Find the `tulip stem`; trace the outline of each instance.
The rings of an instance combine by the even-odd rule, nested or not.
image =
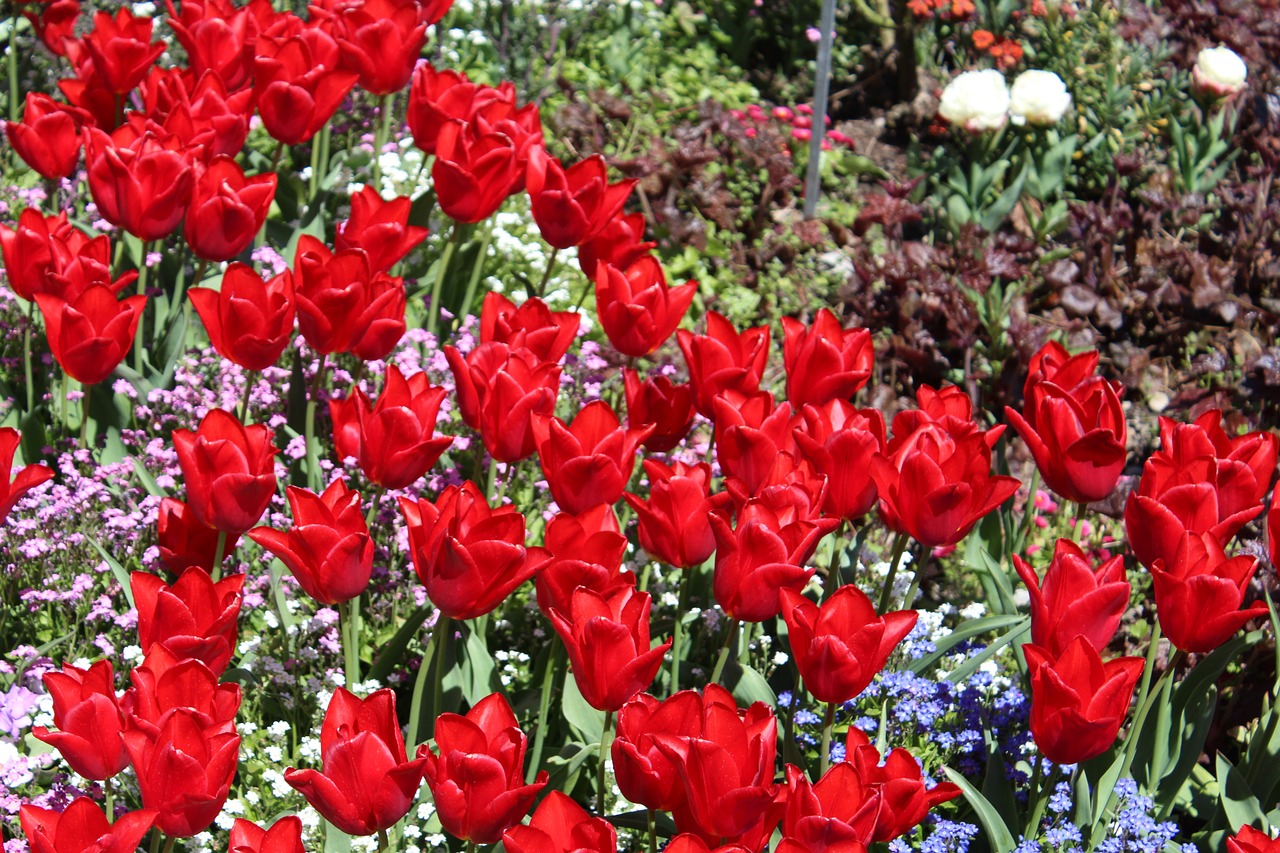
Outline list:
[[[548,717],[550,701],[556,677],[564,656],[563,644],[559,642],[551,642],[543,675],[537,725],[531,756],[526,775],[526,784],[533,784],[537,776],[549,723]]]
[[[177,840],[178,840],[176,836],[172,836],[167,839],[164,848],[164,853],[172,853],[176,845]]]
[[[108,823],[114,823],[114,788],[111,777],[103,782],[105,797],[105,812]]]
[[[254,386],[257,375],[255,371],[249,370],[244,371],[245,387],[241,402],[239,414],[239,418],[242,423],[247,423],[247,417],[249,410],[251,393]]]
[[[893,585],[900,562],[908,543],[908,537],[902,533],[895,533],[888,571],[879,601],[878,612],[883,615],[888,610],[892,596]]]
[[[378,832],[378,851],[385,851],[389,849],[389,841],[386,829],[380,829]]]
[[[1033,766],[1028,797],[1029,815],[1023,834],[1023,838],[1034,838],[1033,833],[1036,829],[1045,808],[1042,799],[1042,757],[1037,754],[1031,758]]]
[[[16,33],[18,17],[16,11],[10,19],[10,26],[8,35],[7,58],[9,89],[7,98],[8,106],[9,120],[15,123],[19,122],[19,93]]]
[[[320,159],[320,135],[318,133],[312,137],[311,143],[310,162],[310,170],[308,194],[308,203],[311,204],[315,199],[318,193],[319,185]]]
[[[323,387],[327,365],[327,354],[322,354],[307,401],[305,420],[305,434],[308,482],[313,491],[319,491],[321,473],[319,469],[319,450],[316,446],[315,427],[316,410],[320,391]]]
[[[81,421],[78,448],[87,450],[90,449],[88,442],[89,404],[89,387],[80,382],[81,393],[80,402],[80,413]]]
[[[215,550],[215,554],[212,568],[211,577],[216,583],[221,577],[221,573],[222,565],[225,555],[227,540],[227,532],[223,530],[219,530]]]
[[[819,769],[819,779],[825,776],[830,766],[830,750],[833,731],[836,717],[837,703],[828,701],[823,724]]]
[[[1040,475],[1039,468],[1035,467],[1032,473],[1027,501],[1024,508],[1024,514],[1020,537],[1015,551],[1020,552],[1026,547],[1036,515],[1036,509],[1035,502],[1040,482]]]
[[[598,775],[599,795],[597,810],[600,816],[604,816],[607,812],[607,757],[610,744],[612,740],[613,711],[606,711],[599,747],[598,764]]]
[[[418,738],[422,705],[426,682],[431,666],[434,648],[440,640],[440,633],[445,616],[437,615],[437,621],[423,654],[416,677],[412,695],[408,728],[406,742],[408,755],[413,755],[419,742]]]
[[[461,227],[459,222],[454,221],[447,243],[438,263],[436,274],[432,289],[427,331],[433,338],[437,338],[441,323],[443,307],[442,303],[443,287],[443,282],[453,255],[461,238]]]
[[[675,569],[676,574],[674,582],[678,588],[678,608],[674,620],[672,644],[671,648],[672,660],[670,674],[669,695],[674,695],[679,689],[679,672],[683,635],[683,616],[687,609],[688,588],[690,584],[685,582],[684,575],[686,570]]]
[[[160,830],[157,828],[152,831],[152,840],[149,849],[151,853],[160,853],[162,834]]]
[[[737,620],[732,620],[727,630],[724,642],[711,676],[711,683],[719,683],[721,677],[729,656],[730,648],[735,637],[738,624]]]
[[[452,620],[442,614],[437,625],[437,629],[440,633],[439,643],[435,646],[435,670],[434,674],[435,688],[432,698],[432,729],[433,735],[435,723],[441,713],[443,686],[445,671],[447,644],[452,632]]]
[[[547,289],[546,288],[556,264],[559,251],[559,247],[553,247],[552,251],[548,259],[545,270],[537,290],[535,296],[542,299]]]
[[[371,528],[377,517],[381,498],[385,492],[384,488],[378,486],[371,490],[370,497],[370,504],[365,519],[366,527]]]
[[[492,237],[493,221],[491,217],[485,224],[480,244],[460,309],[454,320],[455,328],[461,325],[463,318],[471,312],[473,304],[485,263]]]
[[[356,596],[339,608],[344,662],[344,675],[347,689],[351,690],[360,679],[359,662],[359,650],[361,627],[360,596]]]
[[[24,329],[23,340],[24,376],[26,387],[26,412],[32,411],[34,407],[34,390],[31,345],[31,338],[34,319],[35,301],[27,303],[27,322]]]
[[[375,148],[373,158],[373,181],[376,190],[381,194],[381,182],[382,172],[380,162],[380,156],[389,136],[390,131],[391,115],[394,103],[394,92],[383,96],[380,111],[380,120],[375,130]]]
[[[649,840],[649,853],[658,853],[658,844],[656,822],[656,812],[652,809],[647,809],[648,836]]]
[[[144,241],[142,247],[142,254],[141,263],[138,270],[137,289],[137,295],[145,297],[147,290],[148,267],[147,260],[151,243]],[[136,329],[133,350],[133,361],[135,372],[142,374],[144,323],[140,316]],[[145,313],[145,303],[142,309]]]

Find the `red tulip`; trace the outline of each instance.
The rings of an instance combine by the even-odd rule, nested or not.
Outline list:
[[[791,764],[786,765],[786,807],[783,819],[782,840],[777,848],[780,853],[817,853],[822,850],[837,853],[864,853],[873,833],[882,802],[878,792],[863,784],[854,765],[846,760],[832,765],[817,783],[810,783],[802,770]]]
[[[221,675],[227,668],[236,648],[237,624],[241,603],[241,590],[245,579],[243,575],[231,575],[215,583],[203,569],[195,567],[183,573],[171,587],[159,578],[144,572],[131,573],[131,585],[137,609],[139,645],[146,655],[155,644],[163,646],[178,658],[197,658],[216,674]]]
[[[468,480],[462,487],[448,486],[434,504],[425,500],[415,502],[401,497],[400,505],[408,527],[409,546],[415,569],[432,603],[445,615],[454,619],[470,619],[492,611],[517,587],[534,576],[548,556],[540,549],[525,549],[525,517],[511,505],[492,509],[480,490]]]
[[[884,759],[865,733],[855,727],[850,727],[847,734],[846,747],[846,761],[854,766],[863,785],[880,794],[881,806],[877,815],[871,841],[876,842],[890,841],[910,831],[922,822],[934,806],[959,797],[962,792],[958,785],[944,781],[927,790],[919,762],[905,748],[894,748]]]
[[[1274,839],[1267,833],[1256,829],[1248,825],[1243,825],[1238,833],[1226,839],[1226,845],[1228,853],[1280,853],[1280,840]]]
[[[744,393],[729,389],[713,400],[715,428],[715,446],[716,458],[726,476],[738,479],[750,496],[761,488],[781,454],[796,456],[793,411],[789,403],[776,404],[771,394],[761,391]]]
[[[273,433],[265,426],[257,424],[245,426],[233,415],[221,409],[213,409],[205,416],[195,432],[184,429],[174,430],[173,442],[186,485],[188,506],[198,519],[209,526],[229,534],[238,534],[255,526],[277,489],[273,458],[277,451],[272,443]]]
[[[162,645],[152,645],[142,664],[131,671],[133,686],[125,696],[128,729],[143,729],[152,734],[158,733],[168,715],[179,708],[196,712],[201,727],[235,734],[235,719],[241,704],[240,686],[233,682],[219,683],[217,675],[197,658],[180,659]]]
[[[359,75],[341,68],[341,52],[333,38],[318,27],[311,27],[294,34],[277,37],[264,35],[257,40],[254,73],[254,91],[259,113],[266,131],[281,144],[295,145],[308,141],[330,120],[355,83]]]
[[[436,139],[436,160],[432,169],[432,178],[437,191],[437,200],[442,211],[457,222],[477,223],[491,216],[509,196],[519,191],[523,186],[525,165],[531,148],[541,144],[541,127],[535,126],[537,135],[509,120],[492,125],[482,119],[470,122],[453,119],[441,126]]]
[[[263,226],[276,191],[277,177],[273,172],[248,178],[234,160],[225,156],[214,159],[195,182],[184,226],[184,237],[195,255],[208,261],[227,261],[237,256],[249,246]]]
[[[237,817],[230,831],[228,853],[305,853],[302,841],[302,820],[293,814],[278,819],[269,829],[263,829],[253,822]]]
[[[687,364],[696,408],[703,416],[713,420],[718,416],[711,401],[726,391],[735,391],[747,396],[759,390],[760,381],[767,363],[770,335],[767,326],[748,329],[739,334],[725,317],[713,311],[706,315],[707,335],[700,335],[684,330],[677,331],[677,339]]]
[[[578,262],[585,275],[594,276],[600,261],[624,271],[647,254],[658,244],[652,241],[644,241],[645,219],[642,213],[625,214],[620,212],[612,218],[596,235],[578,247]]]
[[[383,391],[373,405],[360,389],[344,400],[331,400],[329,405],[334,427],[335,448],[340,458],[355,457],[366,477],[387,489],[402,489],[422,478],[454,440],[451,436],[436,436],[435,431],[440,406],[446,395],[445,389],[430,385],[427,373],[418,373],[406,380],[396,365],[388,365]]]
[[[47,96],[37,92],[27,92],[22,122],[6,122],[7,136],[12,147],[27,165],[47,179],[54,180],[70,176],[76,169],[82,145],[81,129],[90,116],[83,110],[56,102]]]
[[[984,434],[969,422],[947,414],[941,421],[917,421],[918,427],[910,432],[899,432],[899,425],[910,422],[901,415],[894,419],[894,436],[883,454],[877,454],[871,461],[871,473],[877,487],[882,518],[891,529],[911,537],[929,548],[954,545],[966,536],[979,520],[1013,495],[1021,483],[1014,477],[991,475],[990,432]],[[957,430],[955,435],[943,427],[948,425]]]
[[[435,752],[425,743],[417,749],[418,758],[425,760],[425,777],[432,794],[442,826],[450,835],[477,844],[495,844],[508,829],[521,822],[537,795],[547,785],[548,773],[540,770],[533,784],[524,784],[524,763],[527,741],[506,699],[498,692],[481,699],[465,716],[449,713],[442,714],[435,723]]]
[[[646,459],[643,466],[650,483],[650,492],[647,500],[628,492],[623,497],[637,514],[640,545],[651,555],[669,565],[681,568],[694,568],[707,560],[715,550],[716,542],[710,519],[711,513],[727,509],[731,496],[724,492],[711,495],[712,472],[706,462],[692,465],[677,461],[670,467],[656,460]]]
[[[577,336],[582,318],[576,311],[552,312],[544,302],[536,297],[528,299],[518,307],[500,293],[490,291],[484,298],[481,316],[480,340],[482,344],[493,341],[500,342],[514,348],[526,348],[545,363],[558,364]]]
[[[136,330],[144,309],[146,297],[137,295],[118,300],[114,292],[106,285],[91,285],[70,302],[56,295],[39,293],[34,296],[44,318],[50,350],[64,371],[85,385],[92,385],[102,381],[120,364],[132,346]]]
[[[615,737],[610,747],[618,787],[626,799],[658,811],[673,811],[684,806],[686,802],[684,788],[674,762],[657,744],[665,738],[696,738],[703,734],[704,701],[695,690],[682,690],[661,702],[651,695],[642,693],[625,703],[618,713]],[[727,695],[717,684],[708,688],[708,703]],[[728,705],[736,714],[736,706],[730,696]]]
[[[739,511],[736,526],[731,526],[728,515],[722,511],[712,513],[711,522],[717,545],[713,586],[716,600],[733,619],[757,622],[778,615],[781,607],[779,591],[784,588],[801,590],[815,571],[802,565],[813,555],[819,541],[840,523],[837,519],[808,520],[808,508],[789,491],[749,500]]]
[[[24,12],[40,39],[53,54],[60,56],[66,56],[66,40],[74,37],[80,13],[80,0],[53,0],[53,2],[39,4],[39,12],[29,11]]]
[[[110,822],[98,806],[89,796],[76,797],[62,812],[25,803],[19,809],[20,822],[32,853],[83,853],[90,850],[96,853],[133,853],[155,821],[156,813],[154,809],[142,809],[125,814]]]
[[[1266,527],[1269,545],[1269,550],[1273,566],[1280,566],[1280,483],[1273,492],[1271,498],[1271,508],[1268,514]],[[0,469],[1,474],[4,469]]]
[[[146,242],[164,238],[172,232],[186,213],[194,180],[192,166],[176,137],[162,138],[150,131],[141,134],[127,125],[111,136],[96,127],[85,127],[85,147],[89,189],[103,219]]]
[[[1023,414],[1007,406],[1006,415],[1026,442],[1047,485],[1068,500],[1084,503],[1105,499],[1113,491],[1125,464],[1127,428],[1120,398],[1122,387],[1092,374],[1099,355],[1094,351],[1069,360],[1059,369],[1052,369],[1050,358],[1040,358],[1041,370],[1029,377],[1028,386],[1034,378],[1037,382],[1025,399]],[[1079,376],[1083,367],[1089,367],[1087,375]],[[1049,344],[1041,352],[1057,345]]]
[[[528,826],[517,824],[503,834],[503,847],[511,853],[594,853],[616,853],[617,847],[616,831],[606,819],[592,816],[568,796],[560,791],[553,791],[538,805]]]
[[[1027,643],[1022,647],[1031,673],[1032,701],[1030,727],[1037,746],[1044,756],[1057,764],[1075,764],[1100,755],[1111,747],[1127,714],[1135,685],[1144,668],[1144,659],[1137,657],[1124,657],[1103,663],[1098,653],[1084,636],[1078,636],[1055,658],[1044,648]]]
[[[620,570],[628,539],[620,533],[616,515],[611,505],[602,504],[580,515],[558,512],[548,524],[544,533],[544,543],[552,558],[538,571],[535,580],[537,604],[542,612],[550,618],[551,611],[570,612],[570,604],[574,591],[582,586],[607,598],[615,590],[635,587],[636,579],[633,573]]]
[[[1053,557],[1042,582],[1038,580],[1034,569],[1017,555],[1013,557],[1014,566],[1030,593],[1032,622],[1032,642],[1057,657],[1076,636],[1083,636],[1100,653],[1111,643],[1129,603],[1130,585],[1126,579],[1122,554],[1118,555],[1094,569],[1081,547],[1069,539],[1057,539]]]
[[[701,732],[693,737],[657,737],[657,746],[674,766],[683,785],[686,803],[673,811],[678,831],[696,833],[709,843],[738,843],[754,851],[764,846],[782,816],[775,795],[779,787],[773,783],[776,755],[777,722],[770,708],[759,701],[742,713],[728,692],[713,683],[706,688],[701,711]]]
[[[136,771],[143,805],[158,812],[155,826],[170,837],[189,838],[207,829],[223,808],[236,770],[240,737],[217,726],[202,726],[199,712],[185,708],[177,708],[167,716],[158,731],[134,730],[125,733],[124,737],[131,761]]]
[[[0,253],[3,257],[10,288],[23,299],[34,301],[36,294],[45,292],[73,303],[91,284],[102,284],[116,294],[137,278],[137,271],[130,271],[113,282],[110,275],[111,251],[109,239],[105,234],[92,239],[69,222],[65,213],[44,217],[35,208],[26,208],[20,213],[15,230],[0,224]]]
[[[32,489],[54,478],[54,471],[46,465],[35,463],[27,464],[14,475],[12,469],[14,457],[21,442],[21,436],[18,430],[10,427],[2,427],[0,431],[0,524],[8,516],[14,506]]]
[[[285,780],[297,790],[333,825],[349,835],[365,836],[386,830],[403,818],[414,804],[426,762],[421,755],[409,760],[395,709],[395,693],[389,689],[378,690],[363,701],[342,687],[335,691],[327,709],[321,731],[321,770],[288,768]]]
[[[166,22],[185,51],[191,74],[198,79],[211,72],[223,81],[228,91],[237,91],[251,84],[255,44],[264,25],[264,17],[272,16],[269,0],[256,0],[239,9],[228,0],[183,0],[179,10],[174,8],[173,0],[166,0],[169,14]]]
[[[692,425],[695,414],[691,385],[673,383],[668,377],[659,375],[641,382],[635,370],[624,369],[625,395],[629,426],[633,428],[652,427],[653,431],[642,444],[647,450],[660,453],[670,451],[683,441]]]
[[[1130,497],[1125,509],[1125,523],[1132,549],[1141,563],[1151,569],[1157,558],[1171,564],[1183,532],[1195,534],[1210,532],[1223,546],[1248,522],[1261,512],[1261,503],[1275,468],[1280,438],[1270,432],[1254,432],[1230,439],[1220,427],[1221,411],[1211,410],[1191,424],[1178,424],[1166,418],[1160,420],[1161,448],[1146,461],[1137,490]]]
[[[698,835],[691,833],[682,833],[675,836],[663,849],[663,853],[757,853],[739,844],[725,844],[714,847]],[[863,853],[862,851],[850,850],[840,850],[835,853]],[[782,843],[786,843],[785,838]]]
[[[808,691],[818,701],[826,703],[843,703],[859,695],[885,665],[894,649],[916,624],[918,614],[910,609],[878,615],[870,599],[855,586],[840,587],[820,607],[793,590],[784,588],[779,591],[781,614],[788,627],[788,637],[797,668]]]
[[[402,278],[374,271],[365,252],[355,249],[332,252],[318,239],[310,235],[303,235],[298,242],[295,267],[298,320],[300,329],[308,344],[321,353],[349,352],[363,360],[381,359],[389,355],[405,332],[406,293]]]
[[[651,596],[625,585],[604,595],[582,586],[573,592],[568,612],[553,610],[547,615],[566,647],[578,689],[588,704],[600,710],[616,711],[626,702],[651,684],[672,641],[652,648],[650,638]]]
[[[416,145],[427,154],[435,154],[441,129],[453,120],[469,122],[482,117],[491,124],[509,118],[530,129],[536,125],[537,107],[533,103],[517,109],[514,85],[505,81],[495,88],[471,82],[465,74],[451,70],[438,71],[429,63],[424,62],[417,67],[412,78],[407,114],[407,120]]]
[[[349,490],[341,479],[337,479],[319,496],[309,491],[291,486],[286,489],[295,524],[287,533],[267,527],[254,528],[247,535],[283,562],[305,592],[319,603],[332,605],[344,603],[362,594],[368,586],[373,566],[374,545],[361,508],[359,493]]]
[[[166,133],[173,135],[203,163],[210,163],[220,157],[235,157],[240,153],[248,136],[250,119],[253,112],[253,89],[228,92],[228,88],[216,72],[208,71],[192,85],[191,77],[182,69],[153,70],[141,87],[144,107],[150,119],[161,125]]]
[[[793,318],[783,318],[784,340],[784,363],[787,376],[787,399],[798,410],[808,404],[820,406],[834,400],[847,401],[869,381],[874,361],[874,350],[870,330],[863,328],[843,329],[836,315],[824,307],[817,313],[811,329]]]
[[[1241,610],[1249,583],[1258,567],[1258,558],[1242,554],[1229,559],[1218,540],[1210,533],[1195,534],[1183,533],[1173,560],[1166,563],[1162,556],[1150,569],[1155,591],[1157,615],[1163,631],[1173,645],[1188,652],[1208,653],[1225,642],[1250,620],[1268,614],[1266,602],[1258,601]]]
[[[481,344],[464,358],[454,347],[446,346],[444,350],[456,382],[459,409],[465,423],[480,432],[486,448],[494,459],[505,462],[516,462],[532,454],[537,446],[532,420],[535,415],[553,415],[559,389],[560,367],[544,361],[528,349],[492,342]]]
[[[372,94],[382,96],[398,92],[408,85],[426,40],[426,29],[430,21],[423,18],[420,0],[365,0],[361,3],[345,5],[339,17],[343,52],[347,66],[359,71],[359,86]]]
[[[147,17],[135,17],[128,6],[118,8],[114,17],[108,12],[99,12],[94,16],[93,27],[78,44],[92,59],[95,74],[101,79],[108,90],[117,96],[125,95],[135,89],[151,66],[165,50],[168,45],[163,41],[152,43],[153,18]]]
[[[162,562],[174,575],[179,575],[188,569],[197,566],[211,573],[217,554],[219,531],[204,525],[182,501],[167,497],[162,499],[158,512],[157,527],[157,542]],[[239,533],[229,536],[223,546],[223,557],[233,553],[239,540]]]
[[[219,290],[201,287],[191,288],[189,297],[203,323],[215,350],[223,357],[248,370],[260,371],[276,364],[291,338],[296,314],[293,275],[287,270],[265,281],[249,266],[234,262],[225,270]]]
[[[338,227],[335,242],[335,249],[340,252],[349,249],[362,249],[367,253],[371,270],[377,272],[387,272],[425,239],[429,232],[426,228],[408,224],[412,202],[410,198],[402,196],[385,202],[373,186],[366,185],[358,192],[351,195],[351,215]]]
[[[870,460],[878,453],[883,453],[886,447],[885,427],[882,415],[875,409],[858,409],[843,400],[836,399],[820,406],[806,405],[792,433],[801,456],[829,481],[823,509],[825,514],[850,521],[860,517],[875,505],[877,494],[876,483],[870,472]]]
[[[597,400],[582,408],[570,426],[554,417],[534,415],[532,422],[542,468],[553,498],[562,509],[571,513],[582,513],[599,504],[614,504],[620,498],[630,479],[638,446],[648,434],[648,429],[632,430],[624,428],[607,402]]]
[[[73,770],[85,778],[100,781],[112,778],[129,764],[129,759],[122,737],[125,720],[115,691],[114,672],[109,660],[101,660],[91,665],[87,670],[64,664],[62,671],[49,671],[44,674],[43,682],[53,701],[54,724],[59,731],[51,732],[44,726],[35,726],[32,731],[34,737],[58,750]]]
[[[530,151],[526,183],[531,201],[532,214],[544,240],[556,249],[566,249],[580,244],[594,237],[620,212],[636,181],[626,180],[610,185],[604,160],[601,155],[593,155],[566,169],[539,146]]]
[[[652,256],[646,256],[622,270],[601,261],[594,273],[599,321],[610,341],[617,350],[627,356],[640,357],[650,354],[664,344],[676,329],[696,294],[697,285],[694,281],[674,288],[669,287],[661,265]]]

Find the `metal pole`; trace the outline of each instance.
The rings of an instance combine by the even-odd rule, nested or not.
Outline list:
[[[810,145],[809,159],[805,185],[804,216],[808,220],[814,217],[820,189],[820,162],[825,130],[831,71],[835,10],[835,0],[823,0],[820,26],[821,34],[817,64]]]

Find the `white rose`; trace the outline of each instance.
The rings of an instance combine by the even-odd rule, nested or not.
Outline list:
[[[962,73],[952,80],[942,94],[938,111],[940,116],[972,133],[1000,129],[1007,119],[1010,100],[1010,94],[1002,74],[998,70],[989,69]]]
[[[1229,97],[1243,90],[1247,76],[1247,67],[1241,57],[1229,48],[1223,47],[1207,48],[1200,51],[1193,71],[1193,84],[1200,93],[1217,98]]]
[[[1014,124],[1053,125],[1059,121],[1071,104],[1072,99],[1062,79],[1054,72],[1039,70],[1028,70],[1020,74],[1013,83],[1009,108],[1011,120]]]

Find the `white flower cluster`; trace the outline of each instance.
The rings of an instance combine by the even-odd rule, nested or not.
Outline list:
[[[1215,48],[1206,48],[1199,52],[1192,74],[1193,85],[1200,94],[1215,98],[1231,97],[1244,89],[1248,73],[1248,69],[1242,58],[1228,47],[1220,46]]]
[[[1029,70],[1019,74],[1010,91],[1002,72],[992,69],[962,73],[952,80],[942,94],[938,112],[941,117],[971,133],[980,133],[1002,128],[1008,120],[1017,125],[1051,126],[1061,120],[1071,103],[1071,96],[1061,78],[1051,71]]]

